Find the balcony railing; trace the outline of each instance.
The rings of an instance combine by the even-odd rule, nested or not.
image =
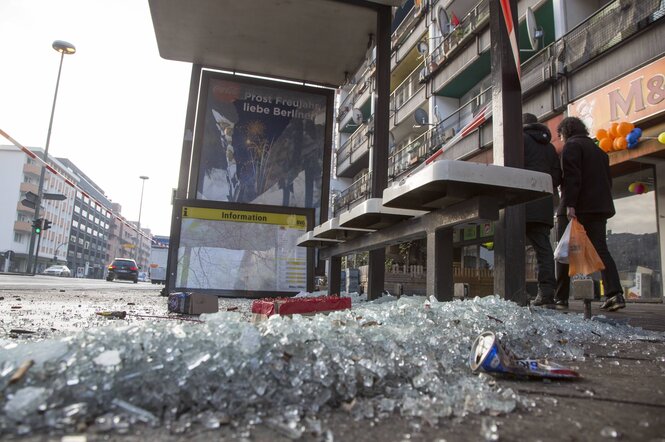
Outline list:
[[[404,19],[393,33],[391,37],[391,41],[392,49],[394,50],[400,46],[413,31],[414,27],[413,24],[427,8],[426,4],[426,0],[424,0],[419,8],[415,6],[408,12]]]
[[[479,94],[443,120],[431,129],[398,150],[389,157],[389,178],[394,179],[416,167],[452,138],[472,121],[479,109],[491,104],[491,90],[489,88]]]
[[[370,125],[370,121],[368,123],[361,125],[349,138],[342,146],[337,154],[337,163],[338,165],[347,159],[357,150],[367,144],[369,138],[367,138]]]
[[[30,208],[24,205],[19,201],[17,204],[17,210],[18,212],[34,214],[35,210],[36,209]]]
[[[427,58],[427,63],[430,74],[434,72],[462,43],[466,41],[480,29],[484,28],[489,19],[489,0],[482,0],[466,15],[461,20],[458,26],[454,28],[451,32],[442,37],[442,41],[440,43]]]
[[[417,92],[425,85],[420,82],[423,80],[422,73],[424,66],[424,62],[423,62],[411,72],[407,78],[401,83],[397,87],[390,97],[390,108],[394,113],[398,110]]]
[[[371,173],[366,173],[353,183],[336,197],[333,202],[333,210],[334,216],[336,216],[343,211],[349,209],[352,205],[354,203],[358,201],[367,199],[370,191],[371,181]]]
[[[30,174],[35,176],[39,176],[41,172],[41,166],[38,165],[33,163],[25,163],[23,167],[23,172],[27,174]]]
[[[548,84],[557,77],[557,73],[554,52],[554,45],[549,45],[521,65],[521,87],[523,95]]]
[[[362,94],[368,89],[373,87],[373,77],[375,70],[375,58],[358,77],[355,84],[340,105],[336,121],[341,122],[348,113],[353,108],[355,103]]]
[[[21,221],[17,220],[14,224],[14,230],[20,232],[26,233],[30,233],[32,230],[32,226],[31,222],[25,221]]]
[[[21,183],[20,184],[20,192],[24,193],[31,192],[35,194],[39,193],[38,192],[38,185],[33,183],[23,182]]]
[[[665,16],[665,5],[662,0],[615,0],[587,19],[555,43],[558,59],[564,66],[565,71],[571,72],[630,37]]]

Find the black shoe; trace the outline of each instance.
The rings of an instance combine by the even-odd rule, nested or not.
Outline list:
[[[568,307],[569,305],[567,300],[556,300],[555,305],[556,309],[568,309]]]
[[[536,306],[542,306],[546,307],[553,306],[555,303],[553,296],[545,296],[541,294],[543,293],[538,293],[531,305]]]
[[[622,294],[618,294],[606,300],[600,307],[600,309],[611,311],[615,311],[620,309],[625,308],[625,300]]]

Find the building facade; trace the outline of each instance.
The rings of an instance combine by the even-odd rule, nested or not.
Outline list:
[[[78,277],[100,279],[104,277],[104,271],[109,262],[108,240],[110,235],[112,214],[109,209],[111,206],[111,202],[101,188],[97,185],[70,160],[66,158],[57,158],[60,162],[66,166],[71,173],[78,177],[77,184],[81,190],[76,191],[72,214],[72,218],[67,245],[67,264],[74,275]]]
[[[120,214],[121,205],[112,203],[100,187],[96,184],[69,159],[49,157],[48,162],[58,174],[47,171],[44,182],[43,192],[61,196],[65,199],[43,199],[39,217],[51,221],[50,229],[42,231],[35,242],[36,257],[35,273],[40,273],[49,265],[64,264],[70,268],[72,277],[102,279],[105,275],[107,266],[114,257],[133,257],[147,272],[150,250],[151,238],[150,229],[137,230],[136,223],[127,222]],[[41,163],[14,146],[0,146],[0,183],[5,191],[0,194],[0,207],[7,209],[0,212],[0,271],[27,273],[28,252],[35,214],[35,210],[22,204],[28,192],[37,195],[41,168]],[[39,156],[43,155],[43,149],[31,148]],[[64,178],[75,184],[76,188],[67,183]]]
[[[137,227],[137,223],[129,221],[121,216],[116,216],[111,221],[111,226],[109,238],[109,261],[115,258],[126,258],[136,260],[141,272],[148,272],[152,237],[150,229],[141,228],[140,231]],[[121,210],[121,206],[114,202],[112,205],[113,212],[119,214]]]
[[[20,203],[26,197],[27,191],[37,195],[41,168],[41,164],[14,146],[0,146],[0,181],[4,190],[0,196],[0,205],[3,209],[0,213],[0,251],[13,253],[3,253],[0,264],[0,270],[14,272],[26,272],[30,239],[32,233],[35,210]],[[47,172],[45,176],[43,192],[64,195],[64,200],[54,200],[42,199],[40,217],[52,222],[51,228],[42,232],[37,251],[36,272],[40,273],[47,267],[54,264],[65,264],[67,260],[67,247],[75,194],[74,189],[65,183],[62,178]],[[72,182],[77,182],[77,178],[59,160],[49,157],[48,164]],[[31,148],[38,155],[43,155],[43,149]]]
[[[665,44],[665,3],[661,0],[604,0],[582,2],[571,0],[519,0],[518,5],[518,30],[521,65],[522,111],[533,113],[555,133],[556,126],[566,115],[578,115],[586,121],[593,137],[596,130],[624,120],[641,128],[644,134],[634,149],[610,152],[617,215],[608,222],[608,243],[617,263],[627,297],[662,301],[665,243],[663,219],[659,214],[665,209],[663,190],[665,146],[654,139],[665,130]],[[493,122],[487,111],[492,105],[489,10],[489,0],[409,0],[395,11],[393,21],[391,69],[389,181],[398,181],[435,152],[443,148],[442,159],[492,163]],[[339,91],[338,130],[335,169],[337,177],[348,186],[333,200],[333,214],[337,215],[369,198],[371,181],[371,151],[373,144],[373,114],[376,102],[374,51],[369,49],[366,61]],[[454,234],[454,257],[460,268],[493,269],[493,224],[486,224],[457,229]],[[527,279],[535,276],[535,257],[527,252]],[[396,245],[386,251],[395,258],[404,253]],[[643,184],[646,192],[636,193],[636,184]]]

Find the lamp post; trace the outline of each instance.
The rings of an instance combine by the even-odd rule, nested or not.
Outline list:
[[[141,176],[139,177],[142,181],[142,184],[140,202],[139,212],[137,226],[137,251],[136,253],[137,265],[139,260],[139,255],[141,247],[140,246],[140,239],[141,219],[142,207],[145,181],[150,178],[147,176]]]
[[[65,55],[75,54],[76,50],[74,45],[65,41],[57,40],[52,43],[53,49],[61,54],[55,90],[46,141],[43,158],[43,162],[47,163],[48,159],[48,153],[54,115],[58,92],[63,60]],[[28,253],[27,272],[35,273],[38,257],[41,234],[39,235],[37,243],[37,250],[34,252],[35,235],[35,231],[32,229]],[[35,205],[35,220],[39,219],[41,202],[43,195],[43,191],[46,167],[42,165],[38,188],[38,194]],[[33,261],[33,251],[35,256]]]

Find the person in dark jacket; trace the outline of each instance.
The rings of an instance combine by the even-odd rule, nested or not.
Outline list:
[[[557,212],[558,238],[561,237],[569,221],[575,218],[583,225],[586,233],[606,268],[601,272],[603,281],[606,299],[600,308],[613,311],[626,307],[623,292],[615,262],[609,252],[606,241],[606,221],[616,213],[611,192],[612,181],[608,155],[589,138],[587,128],[579,118],[567,117],[562,120],[558,127],[557,132],[565,142],[562,154],[563,179],[562,186],[562,198]],[[568,273],[568,265],[557,263],[557,282],[556,303],[557,307],[565,308],[568,306],[570,279]]]
[[[526,236],[535,251],[538,267],[538,293],[532,305],[539,306],[555,305],[554,297],[556,286],[555,267],[552,246],[550,240],[550,232],[553,226],[554,212],[554,200],[552,194],[548,197],[525,204]],[[552,177],[552,183],[555,193],[561,182],[562,174],[559,158],[554,147],[550,142],[551,134],[547,126],[538,122],[537,116],[526,112],[523,116],[524,150],[524,168],[530,170],[546,173]]]

